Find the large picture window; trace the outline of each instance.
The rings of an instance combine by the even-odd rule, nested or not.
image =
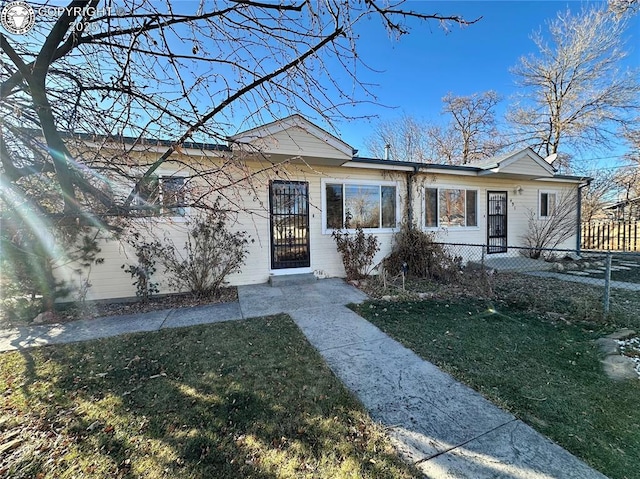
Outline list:
[[[185,191],[185,178],[181,176],[160,176],[152,175],[141,182],[138,186],[133,204],[141,215],[152,215],[185,216],[185,211],[186,198]]]
[[[397,225],[397,189],[395,185],[333,182],[328,182],[324,184],[325,199],[324,209],[326,216],[325,229],[355,228],[360,227],[364,229],[394,229]]]
[[[472,190],[452,188],[426,188],[424,197],[425,205],[424,226],[428,228],[445,227],[477,227],[477,199],[478,197],[477,190]]]

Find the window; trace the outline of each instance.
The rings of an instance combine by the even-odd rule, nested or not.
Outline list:
[[[186,212],[185,207],[186,200],[185,193],[185,178],[180,176],[160,176],[152,175],[143,180],[138,186],[135,199],[133,203],[136,208],[143,216],[148,215],[157,215],[162,214],[172,216],[184,216]]]
[[[353,228],[360,227],[364,229],[376,229],[395,228],[397,224],[397,190],[395,185],[327,182],[324,186],[325,198],[324,210],[326,215],[325,229]]]
[[[424,226],[428,228],[445,227],[477,227],[477,199],[478,197],[477,190],[432,188],[425,188],[425,207]]]
[[[557,197],[555,192],[549,192],[541,191],[539,195],[539,218],[547,218],[553,215],[555,210],[556,206]]]

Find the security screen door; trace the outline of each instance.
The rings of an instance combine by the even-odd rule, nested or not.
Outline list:
[[[507,251],[507,191],[489,191],[487,194],[487,237],[488,253],[499,253]]]
[[[270,218],[271,240],[271,269],[301,268],[310,266],[309,223],[309,212],[308,183],[291,181],[271,181],[269,186],[270,190]]]

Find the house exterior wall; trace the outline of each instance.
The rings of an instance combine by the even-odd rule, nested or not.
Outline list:
[[[331,147],[323,140],[313,135],[308,134],[302,127],[297,126],[293,126],[283,131],[280,131],[265,138],[260,138],[251,142],[253,146],[261,151],[274,152],[280,155],[284,155],[326,158],[339,158],[348,159],[348,156]]]
[[[540,192],[555,192],[559,198],[577,189],[577,184],[548,181],[491,178],[491,176],[467,176],[438,174],[436,175],[420,175],[416,182],[413,207],[417,225],[425,231],[432,232],[437,240],[446,243],[476,244],[481,245],[487,244],[487,192],[492,191],[503,191],[507,193],[507,246],[524,246],[523,237],[528,233],[530,217],[539,222],[539,204]],[[430,228],[425,226],[425,201],[424,188],[452,188],[471,189],[478,191],[477,202],[478,227],[467,227]],[[563,249],[575,249],[577,233],[556,246]],[[513,249],[503,253],[497,253],[494,255],[520,255],[519,250]],[[575,219],[577,225],[577,202],[574,209]]]
[[[337,167],[310,167],[299,165],[286,167],[279,171],[279,179],[309,182],[309,211],[310,267],[303,270],[327,277],[344,277],[344,269],[331,232],[323,228],[322,201],[322,181],[328,179],[370,183],[383,182],[397,182],[398,202],[398,218],[400,219],[405,192],[404,176],[390,175],[378,170],[341,168]],[[257,196],[243,195],[233,199],[239,212],[230,224],[231,231],[246,231],[253,241],[248,244],[248,255],[240,273],[234,273],[227,278],[230,285],[265,283],[270,275],[285,272],[298,272],[302,270],[271,270],[271,253],[269,213],[269,178],[266,174],[253,177],[252,186]],[[125,241],[105,233],[100,236],[99,245],[101,249],[99,257],[104,259],[104,263],[91,266],[88,278],[92,286],[88,291],[86,299],[95,300],[135,297],[136,290],[131,277],[121,266],[137,263],[134,249]],[[137,231],[145,241],[168,238],[179,248],[186,242],[188,224],[184,217],[153,217],[133,220],[131,228]],[[82,276],[77,274],[75,265],[66,265],[57,269],[58,277],[78,286],[82,278],[87,278],[87,271],[83,271]],[[377,232],[381,247],[374,261],[379,262],[390,252],[393,238],[393,231]],[[153,280],[159,283],[160,293],[176,292],[171,289],[161,268],[159,264]],[[255,172],[261,168],[258,164],[249,164],[250,170]]]
[[[516,161],[505,167],[500,168],[501,173],[516,174],[534,176],[543,176],[548,175],[548,171],[541,166],[532,162],[529,158],[525,157]]]
[[[293,161],[264,172],[265,163],[247,161],[246,168],[234,169],[230,176],[253,174],[251,181],[241,181],[227,207],[238,211],[231,224],[233,230],[247,232],[253,240],[248,246],[248,255],[241,271],[228,276],[229,285],[265,283],[271,274],[281,274],[283,270],[271,271],[271,256],[269,210],[269,179],[281,179],[309,182],[309,217],[310,267],[303,270],[327,277],[344,276],[344,269],[333,238],[323,223],[323,187],[330,180],[369,183],[390,182],[396,184],[398,227],[403,218],[406,208],[406,173],[401,171],[385,171],[375,168],[364,168],[317,166],[311,161]],[[487,244],[487,191],[506,191],[508,202],[508,246],[523,245],[522,237],[527,233],[531,212],[537,220],[540,191],[556,192],[559,198],[565,190],[576,190],[576,183],[519,179],[499,179],[491,175],[471,176],[438,172],[414,175],[412,208],[415,226],[434,233],[436,239],[445,243]],[[136,290],[130,275],[124,271],[123,265],[137,264],[135,250],[125,241],[101,232],[99,257],[105,260],[78,275],[75,265],[60,266],[56,272],[59,277],[77,286],[86,278],[92,284],[85,299],[92,300],[135,297]],[[424,188],[445,188],[472,189],[477,191],[477,227],[426,228],[424,223],[425,211]],[[293,155],[306,154],[311,158],[339,158],[334,148],[296,126],[275,135],[273,146],[277,146]],[[183,217],[153,217],[133,220],[132,225],[146,241],[169,239],[178,247],[184,245],[187,235],[187,220]],[[378,263],[391,251],[394,234],[392,230],[376,231],[381,247],[373,262]],[[161,294],[173,292],[159,264],[153,280],[158,282]],[[575,236],[563,242],[559,247],[570,249],[576,248]],[[216,161],[209,158],[190,157],[189,161]],[[168,162],[161,174],[172,174]],[[509,166],[516,169],[522,168],[519,161]],[[509,250],[505,255],[518,255],[518,250]],[[283,272],[300,272],[300,270],[286,270]],[[78,299],[71,296],[66,300]]]

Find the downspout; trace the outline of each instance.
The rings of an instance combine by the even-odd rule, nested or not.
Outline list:
[[[407,220],[409,229],[413,229],[413,189],[412,187],[413,183],[413,179],[418,171],[419,167],[418,165],[414,165],[412,171],[407,172],[406,178],[407,198]]]
[[[581,251],[581,241],[582,237],[581,233],[582,221],[582,189],[589,186],[592,180],[591,178],[587,178],[586,183],[578,185],[577,206],[577,218],[576,251],[579,255]]]

